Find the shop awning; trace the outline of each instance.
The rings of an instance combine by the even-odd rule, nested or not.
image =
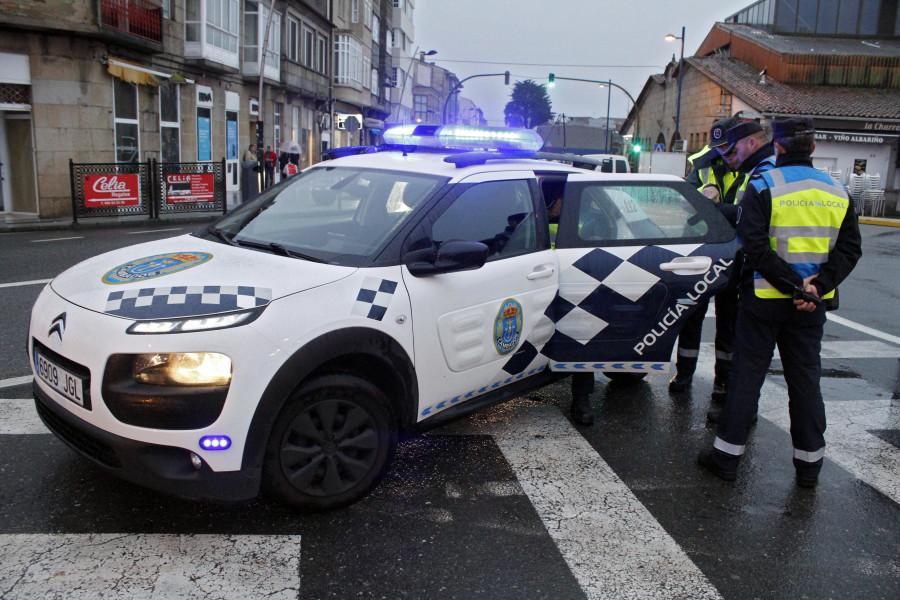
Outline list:
[[[109,57],[107,60],[107,71],[112,75],[124,81],[131,83],[149,85],[158,85],[162,80],[167,80],[173,83],[184,83],[195,84],[194,80],[188,79],[177,73],[166,73],[150,69],[121,59]]]

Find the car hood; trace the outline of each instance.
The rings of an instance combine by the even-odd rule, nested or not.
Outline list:
[[[185,234],[178,237],[132,246],[100,255],[82,262],[62,273],[51,282],[52,289],[64,299],[89,310],[132,319],[164,319],[213,314],[262,306],[281,297],[331,283],[350,276],[357,268],[322,264],[214,242]]]

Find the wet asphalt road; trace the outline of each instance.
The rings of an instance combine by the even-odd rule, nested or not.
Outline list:
[[[144,579],[143,597],[177,597],[160,576],[172,545],[200,544],[188,554],[193,562],[212,561],[199,597],[257,597],[265,592],[279,598],[772,598],[897,599],[900,595],[900,371],[900,326],[895,316],[900,308],[900,228],[863,226],[864,259],[841,291],[841,309],[826,327],[823,389],[829,417],[828,449],[819,487],[809,491],[795,487],[780,362],[774,361],[750,447],[737,482],[725,483],[700,471],[693,460],[715,433],[704,423],[712,382],[710,349],[705,345],[692,393],[670,397],[664,376],[655,376],[635,386],[617,386],[600,375],[593,403],[599,417],[593,427],[574,426],[567,420],[569,399],[567,381],[402,443],[392,468],[376,492],[350,508],[321,514],[295,514],[266,499],[226,506],[170,498],[115,479],[79,457],[49,434],[0,432],[0,566],[0,598],[24,598],[44,568],[65,585],[59,597],[101,597],[89,584],[105,580],[97,565],[133,559],[132,578]],[[47,279],[71,264],[107,249],[189,231],[122,229],[0,234],[0,284]],[[23,348],[29,310],[41,284],[0,287],[4,310],[0,325],[0,424],[27,421],[29,386],[15,383],[30,372]],[[222,563],[231,547],[256,583],[246,589]],[[106,536],[124,539],[124,547],[102,562],[84,551],[110,543]],[[712,341],[714,321],[707,318],[703,341]]]

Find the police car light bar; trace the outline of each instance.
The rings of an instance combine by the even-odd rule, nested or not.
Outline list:
[[[386,143],[395,145],[453,149],[458,150],[503,150],[538,151],[543,145],[543,139],[533,130],[498,127],[483,127],[452,125],[446,126],[424,125],[400,125],[387,130],[383,134]]]

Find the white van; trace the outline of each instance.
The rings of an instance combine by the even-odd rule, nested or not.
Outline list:
[[[603,163],[595,166],[593,170],[608,173],[630,173],[631,171],[629,163],[626,157],[622,155],[604,154],[587,154],[583,157],[587,158],[597,160]]]

